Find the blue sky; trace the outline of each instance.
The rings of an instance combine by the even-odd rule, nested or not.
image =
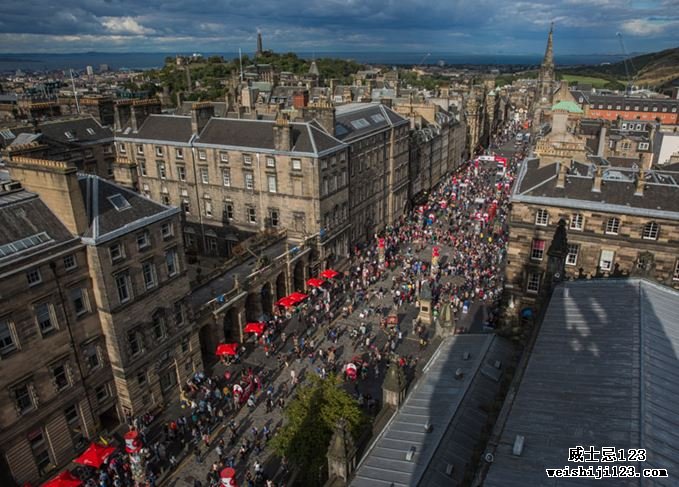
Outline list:
[[[550,22],[555,21],[555,53],[560,54],[582,54],[621,53],[615,32],[623,32],[628,52],[649,52],[679,46],[679,0],[540,0],[237,0],[30,0],[3,0],[0,18],[0,52],[72,52],[95,51],[128,52],[174,52],[178,51],[235,52],[240,46],[246,53],[254,50],[257,29],[263,31],[265,48],[277,51],[386,51],[449,52],[465,54],[530,54],[542,52]]]

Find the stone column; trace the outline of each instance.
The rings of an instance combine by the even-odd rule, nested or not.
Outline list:
[[[328,474],[331,479],[334,477],[340,478],[346,482],[354,471],[356,466],[356,454],[357,450],[346,420],[341,417],[337,424],[329,445],[327,456],[328,464]]]
[[[392,362],[389,367],[384,381],[382,386],[383,398],[383,404],[392,406],[397,408],[401,405],[405,398],[406,382],[405,374],[403,372],[396,362]]]

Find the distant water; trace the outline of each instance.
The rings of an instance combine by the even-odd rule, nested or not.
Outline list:
[[[26,71],[46,71],[66,69],[83,70],[89,65],[98,71],[100,64],[107,64],[111,70],[128,69],[149,69],[163,66],[166,56],[174,57],[176,53],[111,53],[90,52],[86,53],[56,54],[0,54],[0,72],[13,72],[19,69]],[[424,64],[435,64],[442,60],[445,64],[470,65],[534,65],[540,63],[542,55],[486,54],[479,55],[448,53],[431,53]],[[297,52],[299,56],[306,59],[327,57],[343,59],[351,59],[361,63],[390,64],[407,64],[416,65],[421,63],[424,54],[419,52],[338,52]],[[619,61],[622,57],[613,55],[567,55],[556,57],[555,62],[562,65],[587,64],[596,64]],[[238,52],[226,53],[203,52],[203,56],[222,55],[228,60],[238,57]],[[188,56],[192,53],[180,53]]]

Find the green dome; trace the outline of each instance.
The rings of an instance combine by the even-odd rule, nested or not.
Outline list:
[[[563,110],[572,113],[577,113],[582,115],[583,111],[577,103],[570,101],[561,101],[552,106],[551,111],[559,110]]]

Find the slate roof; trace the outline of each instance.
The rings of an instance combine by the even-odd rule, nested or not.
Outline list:
[[[463,473],[465,463],[470,461],[471,451],[475,445],[465,435],[465,428],[474,429],[473,413],[465,418],[469,423],[465,424],[459,423],[465,411],[461,406],[469,395],[474,382],[485,379],[481,375],[484,368],[489,374],[487,362],[500,350],[507,350],[505,346],[495,348],[494,343],[497,339],[490,335],[455,335],[445,339],[426,368],[424,373],[359,465],[354,478],[349,485],[353,487],[395,487],[420,485],[445,486],[453,485],[445,473],[447,463],[454,463],[456,475]],[[411,447],[415,447],[415,453],[412,460],[408,461],[405,456]],[[456,379],[455,372],[459,367],[463,372],[463,379]],[[424,430],[427,423],[433,426],[429,433]],[[464,357],[466,351],[471,355],[467,361]],[[468,431],[474,436],[478,435],[479,431]]]
[[[377,133],[389,128],[410,123],[407,119],[403,117],[381,103],[350,103],[336,108],[335,136],[340,140],[348,142],[371,134]]]
[[[679,292],[641,279],[619,280],[607,279],[563,283],[555,289],[538,336],[483,485],[487,487],[562,486],[671,486],[677,484],[672,472],[679,472],[679,418],[676,407],[679,395]],[[578,465],[568,462],[568,449],[579,445],[584,447],[646,448],[647,461],[622,465],[635,465],[639,471],[644,468],[667,468],[671,477],[667,479],[564,479],[547,479],[545,469]],[[522,455],[514,456],[511,451],[517,434],[525,437]]]
[[[174,114],[177,115],[190,116],[192,107],[195,102],[191,101],[183,101]],[[222,117],[226,116],[227,112],[227,106],[225,102],[211,102],[214,108],[215,116]]]
[[[0,255],[0,267],[9,264],[16,265],[17,260],[22,260],[31,257],[69,241],[77,242],[76,238],[71,234],[63,224],[39,198],[36,194],[21,189],[7,192],[0,192],[0,246],[17,242],[29,237],[44,233],[48,236],[44,242],[38,245],[21,245],[16,251],[4,256]]]
[[[195,142],[196,146],[208,145],[213,146],[228,146],[244,149],[276,151],[274,144],[274,133],[273,126],[275,122],[264,120],[255,120],[212,118],[207,124]],[[303,123],[290,123],[292,134],[293,144],[291,152],[309,155],[319,155],[326,151],[336,150],[346,147],[343,143],[326,133],[317,124]]]
[[[180,211],[178,208],[168,207],[144,197],[139,194],[95,175],[87,174],[79,174],[78,178],[88,217],[89,229],[82,237],[84,242],[90,244],[98,244],[115,238],[153,223],[172,216]],[[118,211],[109,197],[120,194],[129,204],[129,208]]]
[[[679,105],[679,100],[666,98],[651,98],[627,97],[620,95],[612,95],[590,94],[587,98],[592,109],[607,109],[608,105],[612,105],[611,110],[616,109],[617,104],[623,109],[628,106],[633,110],[637,105],[640,111],[644,110],[644,107],[649,107],[648,111],[652,111],[652,107],[657,107],[660,112],[664,106],[669,112],[673,108],[676,110]]]
[[[125,138],[145,140],[152,140],[184,143],[188,143],[192,137],[191,116],[180,116],[172,115],[152,114],[147,117],[137,133],[121,133],[119,137],[125,139]]]
[[[636,214],[653,218],[679,219],[679,173],[662,170],[646,171],[643,195],[635,195],[637,173],[631,167],[602,167],[603,180],[600,192],[592,191],[594,168],[591,164],[587,173],[582,170],[584,166],[580,163],[572,163],[564,188],[556,188],[559,163],[553,163],[539,168],[539,159],[528,159],[523,162],[511,198],[513,202],[521,202],[569,208],[593,209],[606,212],[615,212],[621,214]]]
[[[113,133],[111,129],[103,126],[93,117],[84,117],[71,119],[44,122],[39,125],[40,130],[44,136],[56,141],[67,144],[74,143],[83,143],[100,141],[103,139],[113,139]],[[66,134],[66,132],[70,133],[73,137],[69,138]]]

